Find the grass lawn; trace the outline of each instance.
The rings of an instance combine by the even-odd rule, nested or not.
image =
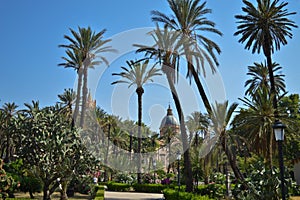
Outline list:
[[[75,193],[74,197],[68,198],[70,200],[87,199],[88,199],[88,195],[81,194],[79,193]],[[15,193],[15,197],[18,198],[30,198],[29,193]],[[51,197],[52,200],[59,200],[60,198],[60,193],[56,192],[52,194]],[[35,193],[34,195],[35,199],[42,199],[43,197],[43,193]]]
[[[298,197],[291,197],[291,200],[300,200],[300,196],[296,196]]]

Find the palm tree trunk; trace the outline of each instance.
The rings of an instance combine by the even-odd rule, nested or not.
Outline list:
[[[86,66],[84,66],[83,81],[83,90],[82,94],[83,92],[82,102],[82,106],[80,118],[80,127],[82,128],[84,127],[84,123],[86,108],[88,92],[87,82],[88,78],[88,65]]]
[[[182,141],[184,154],[184,170],[185,178],[186,190],[187,192],[191,192],[193,189],[192,170],[192,168],[190,158],[188,142],[184,118],[180,101],[170,73],[167,72],[166,74],[168,82],[172,95],[176,108],[179,118],[181,134]]]
[[[240,171],[236,163],[236,159],[235,154],[234,156],[228,147],[227,148],[227,143],[225,135],[225,133],[221,134],[221,144],[224,151],[226,155],[230,165],[233,171],[236,178],[241,181],[241,182],[245,189],[248,189],[249,187],[243,175]]]
[[[136,90],[136,92],[138,96],[138,158],[137,156],[138,160],[137,160],[138,162],[137,164],[138,168],[138,183],[141,184],[141,144],[142,140],[141,135],[142,117],[142,96],[144,92],[144,89],[142,87],[138,87]]]
[[[200,81],[198,74],[194,68],[194,66],[193,65],[189,63],[190,66],[189,67],[191,71],[195,82],[197,86],[198,90],[203,102],[205,107],[208,114],[210,114],[212,110],[209,101],[205,92],[203,86]]]
[[[130,162],[131,164],[132,152],[132,148],[133,138],[132,134],[133,134],[131,130],[130,132],[130,141],[129,148],[130,158]],[[130,164],[130,166],[131,166],[131,165]]]
[[[274,73],[273,75],[272,59],[270,54],[268,57],[267,55],[267,62],[269,74],[271,90],[270,88],[270,96],[273,97],[273,101],[274,115],[275,119],[278,119],[278,112],[277,107],[278,109],[277,100],[277,96],[275,86]],[[273,137],[272,130],[270,135],[269,152],[269,167],[272,168],[273,162],[272,163],[273,157]]]
[[[80,102],[81,96],[82,80],[83,72],[82,67],[81,65],[78,71],[78,76],[77,91],[76,95],[75,108],[74,110],[73,119],[76,121],[79,111]]]
[[[109,164],[107,163],[108,161],[109,148],[110,144],[110,134],[111,124],[108,124],[108,134],[107,139],[106,154],[104,160],[104,164],[107,165]],[[105,167],[104,176],[104,182],[107,182],[107,167]]]
[[[198,90],[203,102],[208,114],[210,114],[212,110],[211,106],[208,99],[202,84],[199,78],[197,71],[195,69],[194,65],[192,63],[192,59],[190,55],[189,54],[189,47],[185,45],[185,48],[184,46],[186,56],[188,69],[192,74],[194,80],[197,86]]]

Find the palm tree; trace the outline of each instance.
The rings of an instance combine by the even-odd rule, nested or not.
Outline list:
[[[68,49],[67,48],[66,53],[68,57],[62,57],[63,60],[65,60],[65,63],[61,63],[57,65],[60,66],[62,66],[66,68],[72,68],[77,71],[78,76],[77,87],[76,96],[75,107],[73,115],[73,119],[75,122],[77,115],[78,117],[80,103],[81,95],[82,82],[83,72],[82,58],[80,53],[79,50],[75,49]],[[59,45],[59,47],[64,47],[68,48],[64,45]],[[65,38],[69,38],[69,36],[65,36]]]
[[[13,150],[14,141],[11,139],[14,137],[14,133],[13,122],[14,118],[18,112],[16,109],[19,107],[13,102],[11,103],[5,103],[2,108],[0,108],[0,110],[1,110],[3,119],[2,126],[5,137],[6,145],[5,155],[4,162],[7,163],[11,161],[12,156],[14,149]]]
[[[246,183],[243,175],[240,171],[236,163],[236,156],[231,150],[229,144],[228,146],[227,137],[227,126],[228,126],[233,113],[236,108],[237,108],[238,104],[234,103],[228,107],[228,101],[223,102],[225,103],[218,103],[216,102],[215,106],[212,107],[212,113],[211,118],[215,134],[219,136],[219,140],[222,147],[225,153],[236,178],[242,182],[246,188],[249,188],[248,184]]]
[[[63,107],[62,112],[70,119],[71,125],[73,128],[75,124],[73,117],[72,116],[72,105],[73,105],[76,98],[76,95],[73,89],[65,89],[63,94],[58,95],[58,97],[60,101],[59,103],[63,105]]]
[[[272,166],[272,161],[273,147],[275,143],[272,130],[272,126],[275,119],[274,116],[274,109],[268,89],[265,87],[261,89],[258,89],[251,99],[248,98],[240,99],[248,109],[242,109],[239,113],[235,118],[233,123],[235,124],[235,131],[241,130],[242,134],[247,140],[252,151],[260,154],[266,157],[267,162],[270,167]]]
[[[124,83],[129,84],[128,88],[134,85],[136,86],[136,91],[138,98],[138,164],[137,162],[138,170],[138,183],[141,183],[141,141],[142,113],[142,96],[144,92],[144,90],[143,85],[150,81],[154,82],[153,81],[153,77],[160,75],[159,70],[154,66],[147,70],[148,66],[149,60],[135,62],[131,60],[132,61],[127,61],[127,64],[129,68],[123,67],[121,67],[124,71],[120,73],[113,73],[112,75],[120,76],[122,79],[114,82],[111,84],[115,84]]]
[[[211,13],[211,9],[206,9],[206,2],[200,4],[200,0],[167,0],[170,7],[174,16],[175,17],[170,17],[158,11],[151,11],[153,21],[163,23],[164,25],[169,27],[173,30],[180,31],[183,37],[194,42],[192,45],[189,43],[185,43],[184,46],[185,55],[187,62],[188,71],[187,75],[190,79],[192,76],[198,88],[199,93],[202,99],[206,109],[209,114],[211,110],[211,107],[208,99],[200,80],[199,75],[202,69],[205,76],[205,62],[206,60],[214,73],[215,67],[219,65],[215,53],[216,51],[219,55],[221,51],[219,47],[215,42],[199,33],[204,32],[213,33],[219,35],[223,34],[215,28],[215,23],[207,19],[204,15]],[[194,50],[198,53],[196,57],[191,54]],[[196,67],[193,61],[196,60]]]
[[[268,69],[266,63],[254,63],[254,66],[248,66],[248,71],[247,75],[249,75],[252,77],[245,82],[245,87],[249,86],[248,87],[245,93],[245,95],[249,95],[253,96],[256,92],[259,89],[265,87],[270,91],[271,90],[269,74]],[[285,87],[284,78],[282,78],[286,75],[280,74],[274,74],[283,68],[278,64],[273,62],[272,69],[274,75],[275,89],[277,95],[281,94],[281,92],[285,93]]]
[[[288,43],[286,37],[291,38],[293,36],[291,32],[292,28],[296,28],[297,26],[294,21],[287,18],[292,15],[296,14],[296,12],[290,12],[285,8],[288,4],[287,2],[283,2],[279,3],[279,0],[257,0],[257,7],[247,0],[242,0],[245,5],[242,9],[245,15],[235,15],[238,25],[237,29],[239,30],[234,33],[235,36],[240,35],[242,37],[238,40],[241,44],[245,42],[245,49],[250,50],[248,49],[252,48],[252,53],[258,53],[262,50],[267,60],[267,63],[271,88],[270,93],[273,94],[273,105],[275,109],[275,115],[277,115],[277,100],[275,82],[273,72],[273,68],[272,55],[274,52],[274,50],[280,50],[281,45],[285,45]]]
[[[66,67],[72,67],[76,69],[78,73],[78,78],[77,99],[75,111],[76,114],[78,107],[79,103],[78,96],[80,100],[81,90],[81,84],[83,80],[82,95],[82,100],[80,122],[80,127],[83,127],[87,101],[88,95],[88,69],[98,65],[103,62],[108,65],[108,61],[100,54],[106,52],[113,52],[114,50],[109,46],[105,46],[108,42],[112,41],[110,39],[104,40],[103,36],[106,31],[106,28],[97,33],[93,31],[90,27],[84,28],[78,27],[78,33],[70,28],[73,38],[66,35],[63,37],[71,43],[68,45],[59,45],[59,47],[67,48],[66,52],[69,58],[62,58],[67,62],[64,64],[59,64]],[[99,60],[95,59],[99,58]]]
[[[189,150],[188,138],[185,123],[184,115],[182,109],[181,103],[175,85],[177,81],[177,75],[179,68],[179,62],[180,56],[184,54],[183,44],[190,41],[185,38],[181,37],[181,33],[178,31],[171,31],[166,25],[162,31],[158,26],[155,30],[150,33],[156,43],[152,46],[134,45],[140,48],[136,52],[146,52],[145,56],[156,59],[158,63],[162,65],[162,71],[166,76],[171,93],[174,101],[178,116],[179,116],[180,128],[182,143],[184,154],[184,173],[186,177],[186,191],[193,191],[192,173],[190,157]]]
[[[111,134],[113,132],[117,125],[117,122],[115,117],[111,115],[106,115],[104,118],[105,123],[104,125],[106,129],[106,138],[107,136],[106,150],[104,160],[104,164],[107,165],[108,165],[108,156],[110,152],[110,148]],[[107,169],[105,169],[104,176],[104,181],[107,181]]]
[[[195,159],[194,157],[196,167],[195,172],[195,177],[196,183],[198,186],[199,172],[199,167],[200,161],[199,156],[201,152],[200,151],[200,143],[203,139],[207,137],[209,122],[208,115],[205,115],[200,112],[194,111],[188,118],[187,125],[191,134],[194,134],[190,136],[191,146],[193,147],[195,155]],[[206,173],[208,168],[207,166],[207,162],[209,159],[210,155],[204,155],[203,164],[205,179],[204,183],[208,183],[208,174]]]
[[[133,146],[133,136],[135,133],[137,129],[136,124],[137,123],[131,120],[126,120],[121,124],[122,126],[121,128],[125,131],[126,131],[129,136],[129,145],[128,149],[129,153],[130,157],[129,155],[130,163],[131,161]]]
[[[268,68],[266,64],[261,63],[259,64],[254,62],[254,66],[249,66],[247,75],[252,77],[246,81],[244,86],[248,86],[245,95],[249,94],[250,98],[239,99],[250,109],[240,111],[240,116],[247,117],[244,119],[242,124],[247,122],[247,126],[254,126],[248,130],[247,138],[252,142],[251,146],[256,148],[256,150],[266,156],[268,163],[271,168],[272,164],[272,158],[274,142],[272,131],[272,120],[275,120],[274,116],[279,117],[274,115],[276,112],[273,106],[272,99],[274,94],[271,94],[271,89]],[[285,84],[283,79],[284,75],[282,74],[278,74],[277,72],[282,69],[277,63],[273,63],[272,67],[272,71],[274,78],[275,88],[275,95],[280,98],[281,93],[285,94]],[[245,125],[241,126],[245,128]]]

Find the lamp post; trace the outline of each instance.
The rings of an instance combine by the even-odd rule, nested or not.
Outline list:
[[[178,186],[178,194],[179,196],[180,186],[180,166],[181,154],[179,150],[178,150],[176,154],[178,155],[176,157],[177,161],[177,165],[178,177],[176,178],[178,178],[177,182]]]
[[[285,193],[284,176],[284,167],[283,156],[282,145],[284,138],[284,130],[286,127],[281,121],[277,120],[276,120],[273,126],[275,136],[275,140],[276,140],[278,144],[279,162],[280,173],[281,183],[281,188],[282,200],[285,200]]]
[[[153,159],[153,163],[154,173],[154,183],[156,183],[156,176],[155,172],[156,168],[156,161],[157,160]]]

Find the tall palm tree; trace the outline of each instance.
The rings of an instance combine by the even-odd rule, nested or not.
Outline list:
[[[173,30],[180,31],[183,37],[194,42],[192,45],[189,43],[185,43],[184,46],[185,55],[187,62],[188,71],[187,76],[194,79],[203,102],[208,113],[211,111],[211,106],[208,99],[200,80],[199,75],[202,70],[205,76],[205,62],[206,60],[214,73],[215,67],[219,65],[216,57],[215,52],[219,54],[221,53],[219,46],[213,41],[199,32],[212,33],[219,35],[223,35],[220,31],[215,28],[215,23],[207,19],[206,15],[212,12],[211,9],[206,8],[206,2],[200,4],[200,0],[167,0],[170,8],[171,8],[173,16],[169,17],[165,14],[158,11],[151,11],[153,21],[163,23],[164,25],[169,27]],[[197,50],[198,54],[196,58],[189,53],[192,52]],[[196,63],[194,62],[196,59]]]
[[[252,77],[245,82],[245,86],[248,86],[248,89],[246,90],[246,94],[249,94],[250,98],[239,99],[250,109],[240,111],[242,112],[239,114],[244,117],[248,115],[247,119],[243,119],[242,121],[247,122],[249,119],[249,123],[245,126],[250,126],[250,124],[254,124],[253,125],[252,129],[250,129],[248,134],[250,141],[255,142],[251,144],[252,147],[256,147],[267,159],[268,163],[271,168],[272,164],[272,158],[274,142],[272,131],[272,119],[274,122],[275,118],[273,117],[281,117],[279,116],[275,116],[276,110],[272,108],[274,105],[272,101],[274,94],[271,93],[270,79],[269,75],[268,66],[262,63],[254,63],[254,66],[249,66],[247,75]],[[275,91],[275,95],[280,99],[282,93],[285,94],[285,84],[283,79],[284,75],[277,72],[282,69],[277,63],[273,63],[272,68],[273,73],[274,77]],[[262,149],[258,146],[261,145]]]
[[[184,54],[183,43],[190,41],[185,38],[181,37],[181,33],[178,31],[171,31],[166,25],[163,31],[157,26],[155,30],[151,32],[151,36],[152,36],[155,42],[153,46],[134,45],[140,48],[136,52],[145,52],[145,56],[156,59],[158,63],[162,65],[162,71],[166,76],[171,93],[174,101],[178,116],[179,116],[180,128],[182,143],[184,154],[184,173],[186,177],[186,191],[193,191],[192,173],[190,157],[187,131],[186,129],[184,116],[180,100],[176,89],[175,84],[178,80],[177,75],[179,68],[179,62],[180,56]]]
[[[66,60],[66,66],[76,66],[79,75],[78,79],[83,78],[83,80],[78,80],[78,87],[80,87],[81,81],[83,81],[82,94],[82,100],[80,122],[80,126],[83,127],[84,125],[84,120],[88,95],[88,69],[98,65],[103,62],[108,65],[108,62],[105,57],[101,55],[101,53],[108,52],[113,52],[114,50],[109,46],[105,45],[112,40],[108,39],[104,41],[103,36],[106,31],[106,29],[96,33],[90,27],[84,28],[78,27],[78,32],[74,31],[75,30],[70,29],[72,37],[66,35],[63,37],[71,43],[67,45],[59,45],[59,47],[63,47],[67,49],[66,52],[70,59],[62,59]],[[77,97],[80,97],[81,91],[77,91]],[[77,111],[75,108],[75,112]],[[74,65],[67,65],[72,64]]]
[[[252,48],[252,53],[258,53],[262,50],[267,60],[271,90],[271,94],[273,94],[273,105],[275,109],[275,115],[277,115],[277,100],[275,82],[273,72],[273,68],[272,55],[275,50],[280,50],[281,45],[285,45],[288,43],[287,38],[292,38],[293,34],[291,33],[292,28],[296,28],[297,26],[294,21],[287,18],[290,16],[296,14],[296,12],[289,12],[285,7],[289,4],[286,2],[281,2],[281,4],[279,0],[256,0],[257,4],[257,7],[247,0],[242,0],[245,5],[242,9],[245,15],[235,15],[238,25],[237,29],[239,30],[234,33],[235,36],[240,35],[242,37],[238,40],[241,44],[245,42],[245,49],[250,50],[248,49]]]
[[[62,66],[66,68],[72,68],[76,71],[78,76],[77,81],[77,89],[76,94],[75,107],[73,115],[73,120],[77,120],[75,118],[78,116],[80,103],[81,96],[82,82],[83,73],[82,56],[78,49],[66,49],[66,53],[68,57],[63,57],[61,58],[66,62],[58,64],[58,66]],[[64,45],[59,45],[59,47],[64,47],[68,48]],[[68,37],[70,36],[66,36],[64,37]]]
[[[158,69],[153,66],[149,69],[148,68],[149,60],[135,62],[131,60],[132,61],[127,61],[127,64],[129,68],[123,67],[121,67],[124,71],[120,73],[114,73],[111,75],[119,76],[123,79],[113,82],[112,84],[116,84],[123,83],[129,84],[128,88],[134,85],[135,85],[138,98],[138,164],[137,162],[138,170],[138,183],[141,183],[141,141],[142,113],[142,96],[144,92],[144,88],[143,87],[146,83],[150,81],[153,82],[153,77],[160,75],[161,75]]]
[[[13,147],[14,143],[12,139],[14,137],[14,133],[13,122],[14,118],[18,112],[17,110],[18,106],[13,102],[11,103],[5,103],[2,108],[0,108],[1,112],[2,110],[3,117],[2,115],[3,119],[2,126],[3,130],[2,130],[5,134],[6,147],[5,154],[4,162],[8,163],[9,162],[11,161],[13,151]]]
[[[245,82],[245,87],[249,86],[248,87],[245,93],[245,95],[250,95],[250,96],[254,95],[259,88],[261,88],[266,87],[269,91],[271,90],[269,74],[268,70],[268,66],[264,63],[254,63],[254,65],[252,66],[248,66],[248,71],[247,75],[249,75],[252,77]],[[276,73],[283,68],[278,64],[273,62],[272,69],[274,75],[275,89],[276,94],[279,95],[283,92],[284,94],[285,90],[284,75],[282,74],[274,74]]]

